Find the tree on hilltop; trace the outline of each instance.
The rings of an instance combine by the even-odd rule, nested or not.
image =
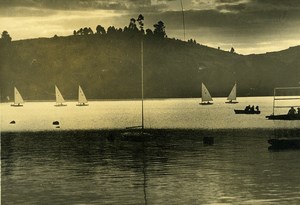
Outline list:
[[[1,37],[1,41],[6,42],[11,42],[12,39],[7,31],[3,31]]]
[[[154,28],[154,32],[153,32],[155,36],[162,38],[166,37],[165,26],[163,22],[161,21],[157,22],[159,23],[153,25],[155,29]]]
[[[138,30],[136,25],[136,21],[133,17],[132,19],[131,17],[130,22],[128,27],[129,31],[137,31]]]
[[[99,24],[96,28],[96,34],[102,35],[107,33],[106,32],[104,28],[105,27],[103,27],[100,25]]]
[[[143,23],[144,19],[144,16],[141,14],[140,14],[137,19],[138,25],[139,23],[140,30],[143,34],[144,32],[144,21]]]

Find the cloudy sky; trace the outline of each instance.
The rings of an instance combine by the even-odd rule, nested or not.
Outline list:
[[[191,38],[195,39],[198,43],[217,48],[228,50],[233,46],[237,53],[245,54],[256,53],[263,53],[285,49],[291,46],[300,45],[300,0],[182,0],[185,18],[186,40]],[[153,24],[161,20],[165,23],[167,35],[172,38],[184,39],[183,30],[181,4],[180,0],[0,0],[0,31],[7,30],[14,40],[42,37],[53,37],[55,34],[64,36],[72,34],[73,30],[77,30],[82,27],[90,27],[94,30],[97,25],[101,25],[106,28],[112,25],[119,28],[123,28],[128,25],[131,17],[136,17],[141,13],[145,18],[145,28],[149,28],[153,29]]]

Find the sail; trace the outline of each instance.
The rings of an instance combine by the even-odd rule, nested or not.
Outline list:
[[[231,100],[236,100],[236,85],[235,83],[227,99],[228,100],[233,101]]]
[[[78,101],[78,103],[87,103],[88,102],[84,93],[81,87],[79,86]]]
[[[14,87],[14,102],[15,104],[19,104],[24,103],[24,101],[21,95],[17,89],[18,88]]]
[[[56,99],[56,103],[60,104],[65,102],[65,101],[58,88],[57,87],[56,85],[55,87]]]
[[[213,101],[213,100],[208,90],[204,84],[202,82],[202,101]]]

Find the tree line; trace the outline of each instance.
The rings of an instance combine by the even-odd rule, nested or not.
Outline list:
[[[89,35],[93,34],[100,35],[119,33],[129,33],[140,34],[144,35],[157,37],[162,38],[166,38],[167,36],[165,29],[165,25],[163,21],[159,21],[155,24],[153,25],[154,29],[152,31],[150,28],[144,29],[144,17],[141,13],[137,18],[131,18],[128,25],[123,28],[116,28],[113,26],[109,26],[106,31],[103,26],[99,25],[96,26],[96,31],[94,32],[90,27],[80,28],[80,29],[76,31],[76,30],[73,31],[73,35]]]

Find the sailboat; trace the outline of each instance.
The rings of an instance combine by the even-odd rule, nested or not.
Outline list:
[[[124,140],[141,141],[145,140],[146,137],[151,137],[151,134],[144,131],[144,87],[143,82],[144,84],[143,63],[143,41],[141,41],[141,124],[140,126],[136,126],[125,128],[129,131],[127,131],[121,134]]]
[[[208,90],[204,84],[202,82],[202,96],[201,103],[199,104],[204,105],[209,105],[213,104],[213,103],[209,101],[213,101],[213,100]]]
[[[56,85],[55,86],[56,101],[56,105],[54,106],[66,106],[66,104],[63,104],[65,101],[61,93]]]
[[[78,98],[78,102],[77,106],[88,106],[87,102],[88,104],[88,102],[84,93],[80,85],[79,84]]]
[[[228,103],[233,104],[239,103],[236,101],[236,93],[237,87],[236,89],[237,85],[236,83],[235,83],[227,99],[228,100],[230,100],[224,103]]]
[[[14,87],[14,104],[11,104],[11,106],[19,107],[23,106],[22,103],[23,105],[24,101],[21,95],[17,89],[18,88]]]

